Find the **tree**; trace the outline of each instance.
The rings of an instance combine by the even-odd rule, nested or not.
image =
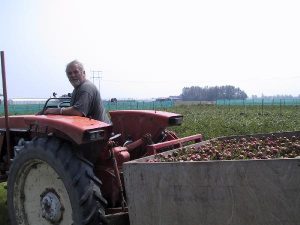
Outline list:
[[[227,86],[221,86],[209,87],[207,86],[203,88],[196,86],[189,87],[185,87],[183,88],[181,96],[183,100],[187,100],[206,101],[215,101],[218,99],[245,99],[248,97],[246,93],[239,88],[234,88],[236,87],[229,85],[225,85]]]

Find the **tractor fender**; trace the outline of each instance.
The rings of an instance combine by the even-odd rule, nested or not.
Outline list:
[[[41,133],[53,133],[67,136],[71,140],[77,144],[82,144],[98,140],[108,140],[112,129],[110,124],[84,117],[75,116],[57,115],[23,115],[19,116],[9,116],[9,125],[10,129],[15,130],[27,130],[32,132]],[[0,128],[5,128],[5,121],[4,117],[0,117]]]

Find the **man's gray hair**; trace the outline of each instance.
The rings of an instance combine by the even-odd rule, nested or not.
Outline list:
[[[80,71],[84,71],[84,67],[82,63],[77,60],[75,60],[71,61],[71,62],[67,64],[66,69],[66,73],[68,69],[70,66],[77,64],[75,65],[79,65],[77,66],[82,70]]]

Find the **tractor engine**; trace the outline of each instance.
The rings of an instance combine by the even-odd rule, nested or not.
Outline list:
[[[122,167],[123,163],[130,160],[130,155],[127,148],[118,146],[114,147],[107,146],[107,148],[103,151],[101,151],[100,156],[98,160],[95,164],[95,168],[94,170],[95,174],[102,182],[101,190],[104,197],[108,203],[108,207],[113,207],[121,205],[121,191],[118,182],[118,178],[114,169],[114,161],[113,157],[115,157],[119,174],[123,184],[124,184],[123,179]]]

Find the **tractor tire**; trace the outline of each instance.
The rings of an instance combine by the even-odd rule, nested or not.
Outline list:
[[[102,196],[100,189],[101,182],[95,177],[92,164],[76,155],[75,151],[72,151],[71,144],[55,137],[47,137],[45,138],[37,138],[30,142],[26,142],[23,148],[14,159],[9,171],[8,184],[8,192],[7,196],[8,208],[11,225],[97,225],[106,224],[105,219],[105,209],[106,201]]]

